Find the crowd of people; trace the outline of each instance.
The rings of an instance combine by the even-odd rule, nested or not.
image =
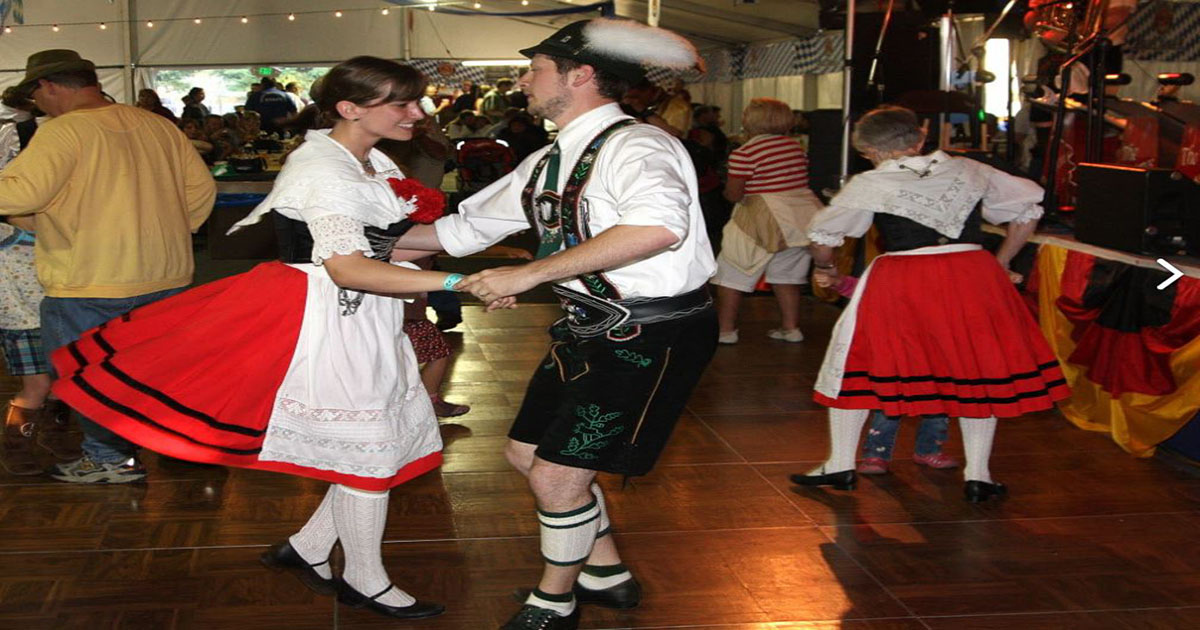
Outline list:
[[[796,485],[854,489],[857,473],[884,473],[899,417],[926,416],[917,462],[940,469],[960,464],[941,455],[947,416],[959,417],[965,446],[964,498],[982,502],[1007,493],[987,468],[997,419],[1045,409],[1069,393],[1055,360],[1016,293],[1008,265],[1040,218],[1040,187],[969,159],[924,150],[925,133],[912,111],[888,106],[865,114],[855,127],[854,146],[874,164],[825,205],[809,188],[801,119],[781,100],[754,98],[740,115],[741,136],[726,137],[718,108],[693,102],[681,83],[662,91],[646,81],[646,65],[682,70],[703,65],[691,43],[674,33],[621,20],[593,19],[571,24],[521,53],[532,60],[527,73],[483,91],[468,82],[446,95],[408,64],[359,56],[335,66],[310,92],[312,103],[264,78],[240,114],[210,115],[202,88],[192,89],[178,122],[149,89],[133,108],[105,100],[91,63],[70,50],[33,54],[19,89],[6,96],[2,140],[38,110],[50,118],[0,164],[0,265],[6,270],[0,324],[5,359],[24,387],[6,411],[3,464],[11,474],[41,474],[32,453],[40,433],[60,448],[53,477],[75,483],[125,483],[146,478],[138,453],[142,446],[178,459],[284,473],[330,482],[323,501],[299,531],[262,554],[263,564],[293,573],[310,590],[393,618],[414,619],[441,614],[446,606],[415,598],[390,580],[380,550],[390,490],[440,465],[442,446],[436,416],[466,412],[438,396],[447,354],[436,328],[396,296],[470,292],[490,310],[512,308],[522,293],[548,282],[565,310],[509,432],[505,457],[524,476],[536,503],[544,572],[502,630],[575,630],[584,604],[627,609],[641,602],[641,586],[618,552],[597,473],[637,476],[651,471],[718,344],[738,344],[738,302],[765,277],[779,302],[781,324],[768,335],[781,343],[802,343],[798,310],[808,277],[847,296],[813,395],[829,409],[830,457],[816,469],[790,477]],[[193,268],[190,236],[210,213],[216,189],[204,161],[285,129],[305,129],[267,196],[236,228],[271,218],[291,227],[282,259],[188,291]],[[438,185],[454,139],[504,140],[519,162],[446,215]],[[520,263],[463,275],[433,269],[432,255],[470,256],[534,228],[539,246]],[[834,248],[876,226],[888,251],[854,279],[834,264]],[[980,247],[982,221],[1007,225],[1007,238],[993,255]],[[61,448],[66,426],[68,404],[83,432],[81,455]],[[855,471],[859,437],[872,409],[877,414],[865,462],[875,468]],[[338,542],[346,558],[339,576],[328,562]]]

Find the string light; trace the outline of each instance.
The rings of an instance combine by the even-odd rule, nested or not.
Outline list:
[[[521,6],[527,6],[529,5],[529,1],[527,0],[522,0],[521,4],[523,5]]]
[[[435,11],[436,7],[437,6],[432,4],[428,6],[428,10],[432,12],[433,11]]]
[[[389,10],[388,8],[384,8],[382,9],[381,10],[381,14],[385,16],[389,15]]]
[[[242,16],[241,19],[241,23],[245,24],[249,21],[247,17],[246,16]]]
[[[195,18],[193,21],[194,23],[198,25],[202,23],[202,19],[200,18]]]
[[[101,22],[99,25],[99,29],[102,30],[107,30],[107,26],[105,23]]]
[[[479,9],[482,8],[482,4],[478,2],[475,2],[473,6],[475,9]]]
[[[338,10],[339,11],[335,11],[334,16],[338,18],[341,18],[343,14],[342,11]]]
[[[56,33],[60,31],[60,29],[58,25],[57,24],[53,24],[51,30]]]
[[[7,34],[11,34],[12,32],[12,27],[8,26],[7,25],[4,29],[4,32]]]
[[[296,17],[295,18],[295,14],[289,14],[287,18],[289,22],[290,21],[295,21]]]
[[[146,25],[148,29],[149,28],[153,28],[154,26],[154,25],[153,21],[147,21]]]

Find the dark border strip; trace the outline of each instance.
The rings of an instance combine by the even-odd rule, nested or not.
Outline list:
[[[951,383],[959,385],[1000,385],[1011,384],[1017,381],[1044,376],[1043,371],[1059,366],[1056,361],[1036,366],[1039,370],[1014,374],[1007,377],[996,378],[962,379],[946,376],[927,375],[913,376],[875,376],[866,371],[850,371],[844,373],[843,380],[854,378],[865,378],[874,383],[913,383],[922,382]]]
[[[140,423],[180,437],[188,441],[201,446],[230,454],[251,456],[259,453],[262,448],[250,449],[237,449],[209,444],[198,440],[188,435],[158,423],[136,410],[119,403],[107,397],[89,383],[79,374],[70,379],[83,392],[101,404],[124,416]]]
[[[965,404],[1012,404],[1024,399],[1049,396],[1049,389],[1066,383],[1065,379],[1056,379],[1045,384],[1044,389],[1019,393],[1015,396],[1003,398],[991,397],[967,398],[946,394],[898,395],[892,396],[882,395],[872,390],[842,390],[837,397],[873,397],[882,402],[901,402],[944,401],[957,402]]]

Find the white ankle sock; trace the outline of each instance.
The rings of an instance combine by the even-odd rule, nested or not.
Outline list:
[[[989,468],[989,460],[992,449],[997,420],[995,416],[984,418],[960,418],[959,422],[962,435],[966,460],[964,468],[964,477],[966,481],[977,480],[993,484]]]
[[[331,485],[321,503],[301,530],[289,537],[289,543],[309,565],[327,560],[338,537],[333,515],[333,504],[337,485]],[[328,579],[332,577],[331,566],[327,563],[312,568],[322,577]]]
[[[341,539],[345,558],[343,577],[347,584],[363,595],[371,598],[385,589],[392,583],[382,563],[381,544],[387,515],[388,493],[363,491],[339,485],[333,511],[338,535]],[[374,601],[391,606],[402,607],[412,605],[417,600],[398,588],[393,588]]]
[[[576,603],[573,595],[569,595],[569,600],[564,602],[556,601],[543,597],[544,594],[536,589],[527,597],[525,603],[527,604],[554,611],[563,617],[571,615],[576,607]]]
[[[840,472],[855,469],[855,458],[862,429],[869,415],[869,410],[829,408],[830,455],[822,467],[809,474],[823,474]]]

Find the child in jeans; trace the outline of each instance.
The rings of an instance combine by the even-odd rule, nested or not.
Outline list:
[[[870,475],[887,474],[900,422],[900,416],[889,417],[880,410],[876,410],[872,413],[870,429],[862,450],[862,459],[856,469],[859,474]],[[948,415],[924,415],[918,429],[913,458],[914,463],[936,469],[949,469],[958,467],[961,463],[958,459],[943,453],[942,448],[948,432]],[[842,296],[851,297],[857,284],[857,277],[844,276],[834,289]]]

